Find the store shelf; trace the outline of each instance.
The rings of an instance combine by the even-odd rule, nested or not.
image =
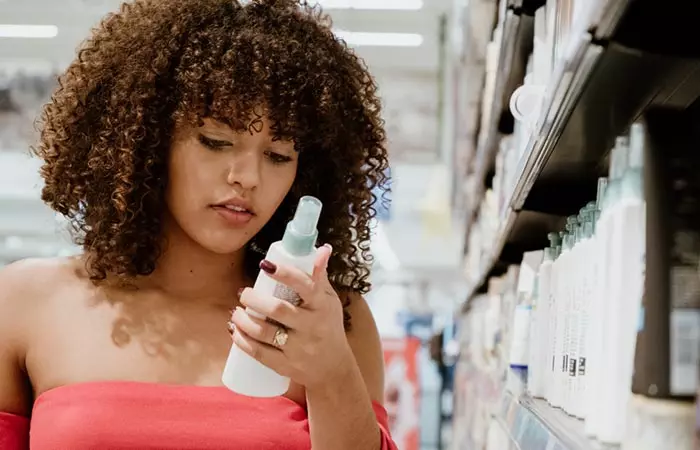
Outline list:
[[[590,439],[586,435],[583,422],[565,413],[560,409],[551,407],[546,401],[539,399],[534,399],[525,394],[525,383],[526,372],[517,372],[510,370],[507,377],[506,386],[501,398],[500,404],[493,413],[494,417],[510,437],[511,442],[520,450],[617,450],[619,446],[607,446]]]
[[[544,248],[548,242],[546,238],[547,233],[553,229],[562,228],[566,219],[560,216],[529,211],[516,211],[509,209],[504,217],[491,249],[477,277],[469,284],[467,289],[468,295],[465,299],[470,299],[476,294],[484,291],[487,287],[487,282],[490,277],[499,275],[505,272],[509,264],[518,264],[524,252]]]
[[[595,196],[596,180],[608,171],[604,159],[616,136],[620,134],[646,109],[654,107],[688,108],[700,95],[700,59],[667,56],[647,53],[611,43],[605,48],[593,43],[588,34],[579,44],[572,57],[555,76],[557,87],[547,101],[540,127],[532,135],[526,147],[524,159],[510,205],[516,210],[524,209],[564,215],[577,211],[580,206]]]
[[[518,264],[524,252],[544,248],[548,242],[546,238],[548,231],[562,227],[565,222],[564,217],[530,211],[516,211],[509,208],[503,219],[492,248],[481,270],[473,283],[469,284],[467,289],[468,295],[466,299],[473,297],[477,293],[482,292],[486,289],[488,280],[491,276],[495,276],[505,272],[509,264]]]
[[[523,252],[545,247],[547,232],[561,229],[565,216],[576,213],[586,203],[595,198],[597,179],[607,173],[607,155],[616,137],[621,134],[646,110],[658,107],[687,110],[700,96],[700,51],[686,48],[685,44],[676,47],[674,39],[688,38],[694,27],[686,28],[684,32],[675,32],[661,40],[663,45],[653,44],[640,40],[630,31],[648,28],[641,20],[649,21],[649,0],[621,1],[605,2],[603,8],[595,14],[597,23],[570,45],[569,56],[555,69],[550,87],[546,93],[541,114],[523,152],[513,189],[506,204],[510,206],[498,231],[493,247],[469,291],[471,296],[483,290],[489,278],[503,272],[506,264],[518,262]],[[486,150],[496,152],[499,135],[494,133],[495,142],[484,149],[484,159],[491,156]],[[619,35],[625,43],[644,45],[640,50],[615,41]],[[525,4],[524,0],[514,0],[512,7]],[[483,191],[479,192],[473,204],[479,204]],[[665,13],[659,23],[668,22]],[[477,165],[484,173],[488,170]],[[693,32],[697,39],[700,32]]]
[[[513,120],[508,108],[509,99],[524,77],[527,56],[532,50],[533,21],[531,17],[517,14],[513,9],[509,8],[503,21],[503,33],[497,66],[498,70],[491,98],[489,102],[493,109],[491,115],[492,119],[489,124],[487,129],[482,131],[473,160],[470,165],[470,171],[475,179],[479,181],[467,214],[466,232],[468,236],[471,225],[476,218],[479,205],[488,183],[487,179],[493,174],[495,159],[501,134],[512,132]]]
[[[533,399],[526,396],[518,397],[506,391],[496,418],[506,430],[512,442],[521,450],[614,450],[620,448],[616,446],[605,446],[590,439],[585,435],[583,422],[565,414],[562,410],[551,407],[546,401],[539,399]]]

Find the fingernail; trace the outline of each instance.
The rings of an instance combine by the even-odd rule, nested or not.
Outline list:
[[[333,249],[332,245],[327,243],[323,245],[325,246],[324,247],[328,248],[331,253],[332,253]]]
[[[237,296],[240,298],[245,289],[246,288],[239,288],[237,292]]]
[[[233,334],[235,331],[235,325],[232,321],[228,321],[227,324],[228,329],[231,334]]]
[[[275,274],[277,267],[275,264],[265,259],[261,261],[259,266],[261,270],[269,274]]]

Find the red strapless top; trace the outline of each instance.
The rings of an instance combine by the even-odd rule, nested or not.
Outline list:
[[[286,398],[253,399],[235,394],[224,387],[204,387],[133,382],[95,382],[69,385],[51,389],[38,397],[33,408],[31,420],[0,412],[0,450],[25,450],[28,431],[31,450],[72,450],[171,449],[302,450],[311,449],[307,412],[305,408]],[[374,407],[382,433],[382,450],[396,450],[388,431],[386,410],[375,402]]]

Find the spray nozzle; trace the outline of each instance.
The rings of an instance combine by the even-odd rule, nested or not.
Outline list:
[[[560,245],[561,241],[560,236],[558,232],[551,232],[549,233],[548,234],[548,238],[550,242],[551,247],[555,247],[558,245]]]
[[[311,196],[303,196],[300,200],[291,225],[294,231],[302,235],[310,235],[316,233],[317,225],[319,220],[322,207],[320,200]]]
[[[318,234],[317,227],[321,212],[322,204],[317,198],[310,196],[305,196],[300,199],[293,219],[288,224],[282,242],[285,249],[290,253],[297,256],[302,256],[310,254],[314,248]]]

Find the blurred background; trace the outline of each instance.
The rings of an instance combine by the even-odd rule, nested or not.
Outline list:
[[[625,448],[635,449],[688,448],[694,445],[700,315],[698,188],[694,147],[700,79],[700,50],[684,3],[660,6],[646,0],[328,0],[319,2],[333,18],[335,32],[365,59],[380,86],[391,156],[392,190],[388,207],[379,211],[371,244],[376,257],[370,301],[384,341],[387,379],[387,401],[394,437],[402,450]],[[26,257],[76,254],[62,220],[40,202],[41,179],[27,149],[37,141],[33,121],[55,85],[56,77],[74,57],[76,47],[103,15],[120,7],[120,0],[0,0],[0,265]],[[606,228],[598,222],[622,197],[605,196],[605,186],[633,170],[641,188],[624,198],[636,200],[633,219],[618,219],[634,238],[605,240]],[[625,273],[603,249],[616,248],[635,262],[650,258],[649,244],[657,250],[654,268],[643,265]],[[620,411],[611,431],[593,423],[584,398],[596,398],[596,408]],[[668,256],[681,230],[686,251],[680,264]],[[578,361],[580,367],[554,374],[549,361]],[[612,280],[627,279],[640,289],[623,294]],[[678,214],[675,226],[653,222],[653,217]],[[557,266],[563,250],[581,265]],[[642,173],[642,159],[648,167],[664,167],[663,175]],[[551,270],[557,270],[559,284],[577,289],[556,291]],[[672,283],[685,289],[682,301],[670,293]],[[584,361],[599,374],[595,379],[580,370]],[[606,369],[607,357],[630,364]],[[671,32],[644,34],[663,23]],[[606,305],[623,305],[613,314]],[[584,286],[602,285],[600,293]],[[564,386],[550,393],[546,385]],[[656,311],[651,317],[638,311]],[[649,350],[649,342],[662,342]]]

